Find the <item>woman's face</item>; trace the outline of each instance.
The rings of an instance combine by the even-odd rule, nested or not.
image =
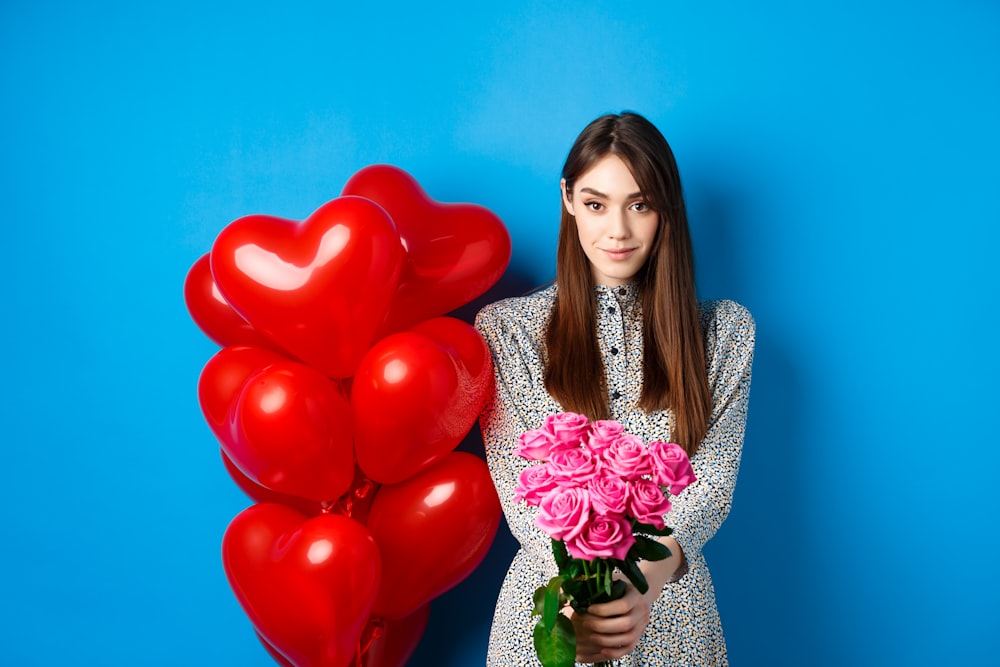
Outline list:
[[[595,282],[602,285],[617,286],[630,282],[643,266],[650,254],[659,222],[659,216],[646,203],[628,167],[617,155],[609,154],[598,161],[587,171],[575,180],[571,196],[567,194],[565,179],[561,184],[564,204],[569,213],[574,216],[581,245],[590,262]]]

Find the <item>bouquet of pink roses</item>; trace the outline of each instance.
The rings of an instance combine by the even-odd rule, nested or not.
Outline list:
[[[625,594],[626,583],[611,576],[619,569],[641,594],[648,590],[648,584],[637,563],[641,560],[661,560],[671,556],[668,548],[652,537],[670,535],[663,516],[672,508],[667,493],[676,495],[695,480],[687,455],[678,444],[660,442],[644,443],[640,438],[626,433],[622,424],[612,420],[591,421],[576,413],[562,413],[546,417],[542,428],[527,431],[520,436],[516,454],[528,460],[542,462],[521,472],[514,499],[539,508],[535,524],[550,537],[559,574],[535,592],[533,614],[541,617],[534,630],[534,646],[543,667],[573,667],[577,646],[572,621],[559,611],[567,604],[582,613],[592,604],[618,599]]]

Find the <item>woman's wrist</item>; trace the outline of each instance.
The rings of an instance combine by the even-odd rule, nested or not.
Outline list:
[[[667,579],[666,583],[669,584],[675,583],[685,576],[688,573],[689,569],[687,558],[682,549],[678,546],[677,548],[680,553],[680,562],[671,576]]]
[[[675,539],[671,537],[663,537],[658,540],[667,547],[671,554],[668,558],[657,561],[644,561],[640,563],[640,568],[643,572],[649,585],[649,589],[646,594],[650,602],[658,598],[664,586],[677,581],[688,572],[687,560],[682,549]]]

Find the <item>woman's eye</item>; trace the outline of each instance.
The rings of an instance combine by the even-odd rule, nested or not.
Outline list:
[[[633,205],[633,209],[638,212],[644,212],[648,210],[648,205],[644,202],[637,202]]]
[[[602,204],[600,202],[592,201],[590,202],[586,202],[585,205],[588,208],[593,211],[598,211],[602,208]]]

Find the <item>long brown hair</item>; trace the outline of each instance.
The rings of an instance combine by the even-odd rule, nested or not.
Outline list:
[[[652,123],[636,113],[602,115],[587,126],[573,144],[562,170],[568,196],[572,197],[574,181],[602,158],[613,153],[627,164],[648,205],[659,214],[659,223],[651,254],[635,279],[639,287],[644,327],[643,386],[638,406],[648,412],[671,409],[675,420],[672,438],[693,455],[707,431],[711,402],[695,288],[693,253],[678,169],[668,142]],[[594,283],[591,267],[580,243],[575,219],[563,205],[557,252],[557,294],[547,331],[546,389],[566,409],[598,420],[610,417],[604,367],[597,340]]]

